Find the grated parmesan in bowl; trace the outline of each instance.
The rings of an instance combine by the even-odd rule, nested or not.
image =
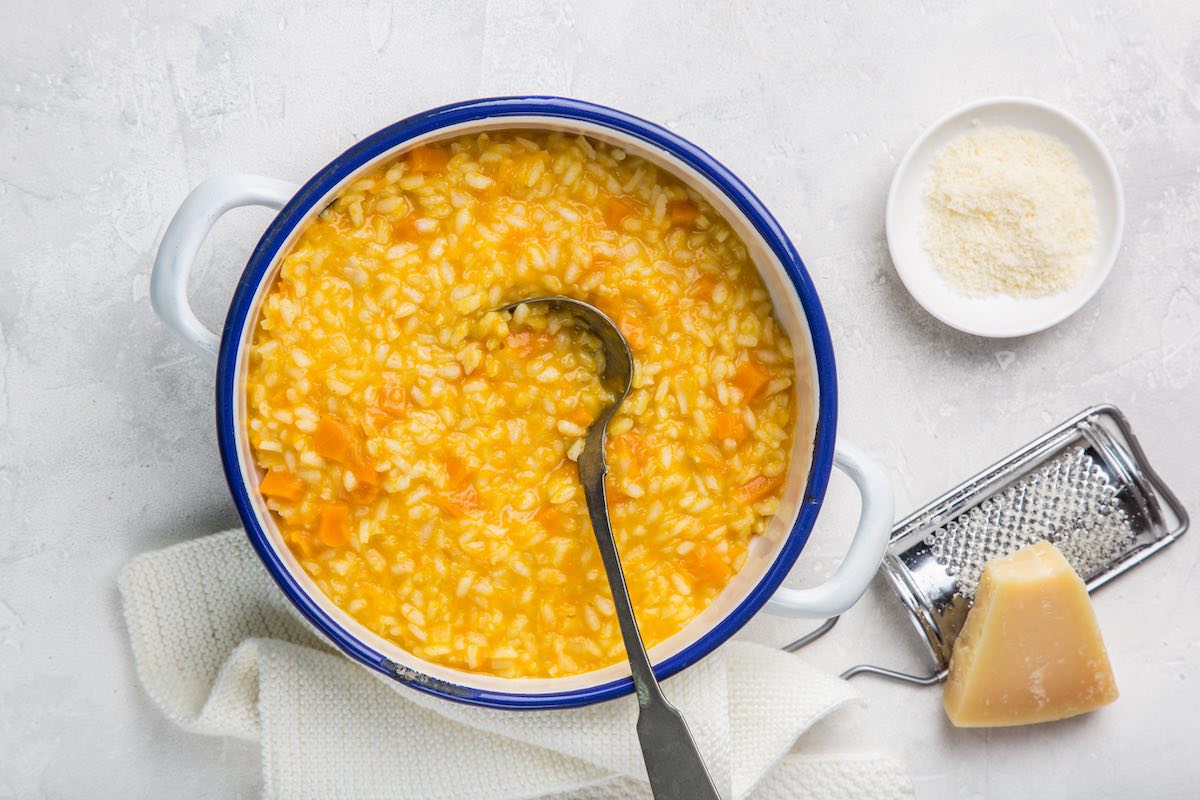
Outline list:
[[[992,98],[971,103],[938,120],[916,139],[898,166],[887,198],[887,242],[897,274],[912,297],[936,319],[961,331],[987,337],[1017,337],[1041,331],[1073,315],[1097,293],[1115,263],[1124,223],[1123,193],[1114,163],[1099,139],[1074,117],[1043,102],[1024,98]]]
[[[1041,132],[1010,127],[986,127],[976,119],[969,130],[938,150],[926,180],[924,213],[920,225],[921,241],[941,276],[963,293],[1041,296],[1067,291],[1080,282],[1088,272],[1098,236],[1093,188],[1069,147],[1057,138]]]

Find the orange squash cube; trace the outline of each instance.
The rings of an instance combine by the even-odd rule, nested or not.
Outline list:
[[[285,471],[269,471],[260,482],[259,489],[264,496],[275,497],[289,501],[294,501],[303,496],[306,484],[301,478]]]
[[[339,547],[345,545],[348,539],[349,508],[345,504],[337,503],[330,503],[322,506],[319,512],[317,538],[328,547]]]

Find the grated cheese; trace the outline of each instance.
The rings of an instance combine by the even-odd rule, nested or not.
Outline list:
[[[1042,296],[1067,291],[1087,274],[1098,234],[1093,189],[1070,148],[1059,139],[1043,133],[1009,127],[983,127],[977,120],[969,131],[948,143],[936,154],[926,184],[924,211],[920,225],[921,241],[938,271],[954,288],[968,295],[995,294]]]

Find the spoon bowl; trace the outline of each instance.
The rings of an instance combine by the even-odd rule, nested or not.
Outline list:
[[[502,312],[511,312],[521,305],[545,305],[552,310],[567,312],[581,322],[600,340],[605,359],[601,380],[606,389],[614,393],[614,402],[601,413],[607,413],[611,416],[628,395],[633,379],[633,356],[629,344],[614,321],[599,309],[586,302],[564,296],[541,296],[504,305],[495,310]]]

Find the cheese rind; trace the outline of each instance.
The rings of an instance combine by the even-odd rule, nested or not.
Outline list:
[[[948,719],[958,727],[1012,726],[1056,720],[1088,712],[1113,702],[1118,695],[1110,664],[1085,585],[1060,552],[1050,543],[1041,541],[985,565],[972,608],[954,647],[943,699]]]

